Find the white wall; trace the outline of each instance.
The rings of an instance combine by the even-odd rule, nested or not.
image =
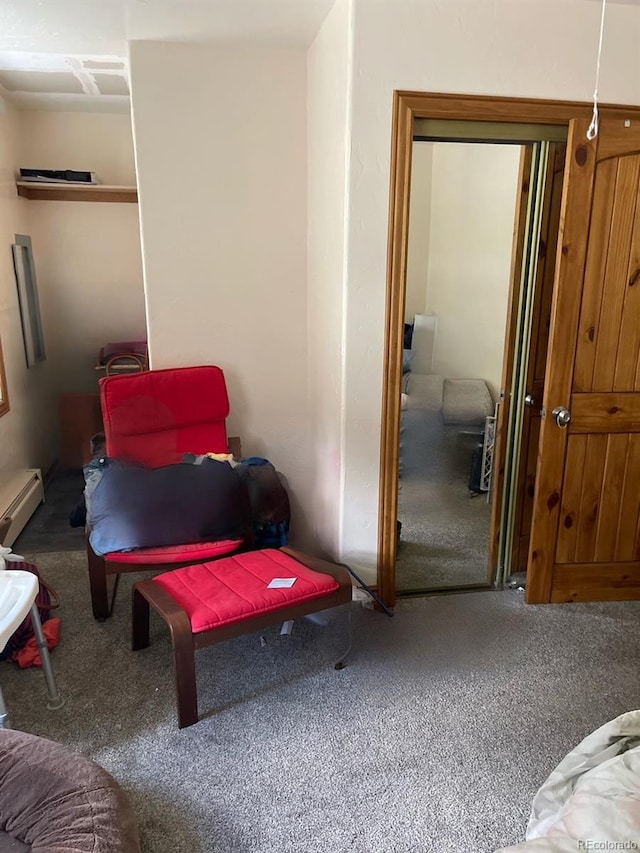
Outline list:
[[[0,418],[0,484],[13,471],[27,467],[39,467],[45,472],[54,461],[57,441],[57,415],[51,381],[51,366],[47,361],[27,370],[20,321],[19,307],[12,260],[11,246],[16,233],[29,233],[28,202],[17,197],[14,177],[21,151],[18,112],[10,105],[0,100],[0,338],[4,355],[10,411]],[[45,337],[50,330],[45,320],[44,327]]]
[[[425,290],[425,312],[437,316],[432,371],[449,378],[481,378],[487,381],[495,401],[500,395],[511,260],[521,146],[439,142],[435,144],[427,143],[433,150],[433,173],[427,284]]]
[[[431,227],[431,196],[433,144],[425,142],[414,142],[413,147],[410,199],[407,264],[405,298],[405,322],[411,323],[415,314],[426,313],[426,298],[429,263],[429,246]]]
[[[315,551],[336,559],[340,553],[340,522],[342,515],[342,473],[344,465],[342,444],[344,409],[342,398],[344,366],[344,324],[343,303],[347,283],[346,266],[346,235],[348,159],[348,141],[351,37],[349,0],[337,0],[309,52],[308,59],[308,256],[307,260],[309,379],[311,426],[309,453],[313,468],[310,474],[309,509]]]
[[[497,0],[490,4],[469,0],[449,0],[446,4],[432,0],[355,0],[351,160],[348,251],[349,281],[346,312],[345,444],[344,559],[360,566],[371,579],[376,574],[378,526],[380,422],[384,333],[392,100],[393,89],[589,100],[592,94],[599,26],[600,4],[581,0]],[[638,104],[640,100],[640,8],[609,3],[600,90],[602,101]]]
[[[30,168],[87,170],[96,172],[100,183],[127,186],[135,185],[136,181],[130,114],[75,112],[44,110],[24,110],[20,113],[22,126],[20,166]]]
[[[306,224],[307,220],[306,51],[293,49],[221,48],[164,43],[132,42],[130,46],[131,82],[151,360],[154,368],[205,363],[217,364],[225,370],[231,402],[230,432],[241,434],[245,455],[263,455],[288,477],[293,504],[293,533],[297,542],[305,541],[311,500],[309,478],[312,454],[307,359]]]
[[[137,204],[113,203],[29,201],[30,228],[43,313],[47,326],[47,353],[57,389],[63,392],[97,391],[95,366],[98,350],[107,342],[145,339],[146,331],[138,210]],[[23,111],[21,115],[21,139],[20,166],[59,169],[67,168],[96,171],[102,184],[136,185],[130,115],[43,111]]]

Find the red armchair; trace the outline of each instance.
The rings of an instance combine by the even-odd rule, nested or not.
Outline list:
[[[107,456],[122,461],[139,463],[152,468],[181,462],[185,453],[230,452],[225,420],[229,413],[229,403],[224,375],[218,366],[199,366],[106,377],[100,380],[100,392]],[[244,549],[251,544],[250,523],[243,538],[193,543],[109,553],[103,557],[96,554],[87,541],[90,590],[94,617],[102,621],[111,615],[120,574],[125,572],[164,571],[187,565],[209,561]]]

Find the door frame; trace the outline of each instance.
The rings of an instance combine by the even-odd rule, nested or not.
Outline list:
[[[383,373],[379,503],[377,588],[381,597],[388,606],[393,606],[396,598],[396,577],[399,443],[404,320],[413,134],[414,118],[541,124],[567,124],[575,118],[590,119],[594,106],[588,102],[565,101],[402,91],[394,90],[390,184],[385,335],[385,357]],[[598,107],[611,118],[640,117],[640,107],[608,104]]]

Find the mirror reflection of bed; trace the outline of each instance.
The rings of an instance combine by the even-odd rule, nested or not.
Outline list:
[[[490,492],[492,433],[501,380],[520,149],[517,145],[414,141],[407,277],[400,449],[396,586],[399,591],[486,584],[491,515]]]

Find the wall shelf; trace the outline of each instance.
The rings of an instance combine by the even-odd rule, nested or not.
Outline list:
[[[17,194],[25,199],[34,200],[100,202],[131,203],[138,203],[137,188],[133,186],[120,186],[100,184],[70,184],[16,181]]]

